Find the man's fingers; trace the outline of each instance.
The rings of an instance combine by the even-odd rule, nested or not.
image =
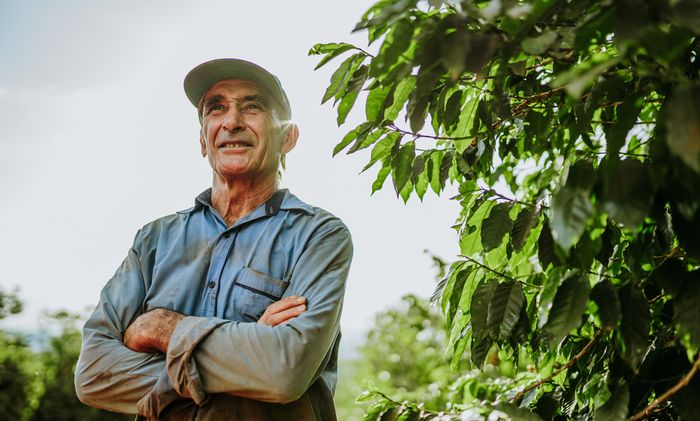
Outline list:
[[[280,322],[272,324],[269,323],[269,319],[273,316],[286,311],[294,308],[306,303],[305,297],[299,297],[295,295],[293,296],[287,297],[268,306],[265,312],[257,322],[259,324],[265,324],[274,326],[280,323]]]
[[[270,326],[275,326],[285,324],[291,320],[295,318],[301,314],[306,310],[306,305],[302,304],[297,306],[275,314],[270,316],[263,324]]]

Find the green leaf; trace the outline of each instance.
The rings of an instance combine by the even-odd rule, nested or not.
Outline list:
[[[556,416],[558,415],[561,404],[561,400],[563,393],[562,387],[557,386],[552,390],[541,395],[536,404],[535,412],[544,420],[550,421]]]
[[[453,93],[447,101],[445,107],[445,111],[443,120],[441,123],[446,132],[450,132],[450,128],[456,123],[457,119],[460,114],[460,109],[462,105],[463,90],[458,90]]]
[[[372,187],[372,194],[377,191],[381,189],[386,179],[391,172],[391,161],[388,157],[384,159],[383,165],[378,174],[377,179],[373,182]]]
[[[351,154],[368,147],[375,143],[377,140],[387,132],[387,129],[379,129],[372,132],[371,131],[365,132],[360,132],[357,139],[353,145],[348,152],[348,154]]]
[[[331,84],[327,89],[322,100],[322,104],[326,102],[335,95],[340,92],[348,75],[350,69],[353,64],[358,57],[358,55],[353,55],[344,61],[341,65],[333,74],[331,78]]]
[[[596,179],[596,173],[590,161],[579,161],[570,168],[568,176],[564,185],[552,199],[552,214],[551,227],[554,238],[564,250],[568,250],[571,246],[577,243],[581,235],[585,230],[593,210],[591,198],[591,191]]]
[[[616,120],[610,129],[606,131],[607,146],[606,150],[608,158],[613,162],[617,162],[619,158],[618,154],[621,148],[625,143],[629,131],[633,128],[636,121],[644,104],[644,98],[642,93],[638,93],[628,97],[622,104],[616,107]]]
[[[382,107],[388,94],[390,90],[390,87],[377,87],[369,91],[366,103],[366,113],[367,121],[373,122],[378,120],[380,116],[384,116]]]
[[[441,184],[440,177],[441,170],[444,153],[443,151],[439,151],[432,154],[430,158],[432,162],[431,166],[433,171],[430,177],[430,184],[433,191],[438,195],[440,194],[442,188]]]
[[[478,343],[474,343],[474,337],[472,337],[472,346],[471,350],[472,354],[472,363],[479,369],[483,370],[484,361],[493,345],[493,339],[488,337]]]
[[[541,55],[546,52],[549,47],[558,37],[558,33],[551,31],[546,31],[541,35],[535,38],[525,38],[522,42],[522,46],[525,51],[531,54],[536,55]]]
[[[351,93],[345,95],[338,106],[338,111],[337,109],[338,114],[337,121],[338,126],[342,125],[345,121],[347,115],[352,108],[359,93],[355,92]]]
[[[481,239],[484,251],[488,252],[500,246],[505,235],[510,233],[513,226],[513,222],[510,217],[509,213],[513,205],[509,202],[495,205],[491,210],[490,214],[483,222],[481,228]]]
[[[415,76],[408,76],[399,82],[394,93],[393,103],[384,110],[384,119],[386,120],[393,121],[397,119],[399,113],[408,99],[410,93],[415,88],[416,80]]]
[[[453,287],[452,292],[449,297],[449,312],[447,320],[448,328],[451,326],[458,309],[459,309],[459,304],[462,297],[463,290],[467,281],[472,273],[473,267],[469,266],[457,274],[455,282]]]
[[[452,134],[453,140],[459,154],[463,153],[471,143],[470,133],[470,129],[473,125],[475,118],[478,118],[477,115],[479,100],[478,96],[474,96],[466,103],[459,116],[459,121],[456,128]]]
[[[608,330],[616,330],[622,317],[622,313],[620,301],[615,286],[607,279],[598,283],[591,291],[591,299],[599,306],[598,315],[602,323],[602,327]]]
[[[504,413],[511,419],[515,421],[542,421],[541,417],[526,408],[522,408],[506,402],[499,402],[495,408],[500,411]]]
[[[394,167],[394,171],[393,175],[397,192],[400,192],[404,187],[408,181],[412,173],[412,164],[415,157],[415,143],[412,141],[403,145],[399,150],[398,156],[395,161],[392,161],[392,167]]]
[[[422,202],[425,193],[430,183],[428,170],[424,170],[419,175],[415,184],[416,192]]]
[[[362,65],[354,72],[351,78],[348,82],[345,90],[346,94],[359,92],[362,88],[368,76],[368,66]]]
[[[309,56],[314,55],[327,54],[323,58],[315,68],[314,70],[317,70],[336,57],[345,52],[352,49],[358,49],[354,46],[346,43],[330,43],[328,44],[317,44],[312,47],[308,54]]]
[[[526,270],[528,274],[531,272],[528,268],[532,266],[529,259],[533,256],[533,251],[538,241],[543,225],[542,223],[533,228],[522,250],[511,255],[509,259],[508,265],[514,273],[521,269]]]
[[[472,337],[473,342],[472,349],[478,344],[482,342],[487,338],[489,333],[488,316],[489,304],[493,293],[498,286],[498,282],[494,277],[477,286],[471,299],[470,308],[471,319],[473,336]]]
[[[387,36],[386,41],[382,46],[380,53],[372,63],[375,68],[376,74],[384,73],[388,72],[389,68],[395,65],[401,56],[410,46],[414,31],[412,19],[408,18],[403,18],[391,25],[391,30]]]
[[[443,189],[445,188],[446,181],[449,175],[449,172],[453,165],[453,155],[451,151],[448,151],[444,156],[441,162],[438,180],[439,180],[440,188]]]
[[[477,252],[481,251],[483,248],[481,240],[481,233],[483,221],[495,205],[496,205],[496,201],[488,201],[483,202],[477,210],[469,219],[468,224],[476,228],[460,241],[461,253],[466,256],[471,256]]]
[[[651,211],[654,197],[652,180],[644,164],[634,159],[629,159],[619,162],[609,183],[607,192],[602,201],[602,206],[611,218],[633,232],[637,231],[638,226]]]
[[[469,323],[464,330],[464,332],[461,336],[456,342],[454,348],[454,352],[452,361],[450,366],[453,371],[457,371],[460,362],[465,350],[468,343],[471,339],[471,326]]]
[[[656,236],[662,249],[663,253],[667,253],[670,249],[673,244],[674,233],[671,216],[667,209],[665,209],[664,214],[661,219],[657,224]]]
[[[624,421],[627,419],[630,394],[627,386],[623,379],[614,389],[610,398],[607,402],[595,411],[594,420],[597,421]]]
[[[435,290],[431,296],[429,301],[431,306],[435,306],[436,302],[441,298],[450,279],[460,271],[464,264],[465,263],[461,261],[457,261],[452,264],[449,270],[440,280]]]
[[[609,221],[601,237],[601,248],[600,252],[596,256],[596,260],[606,267],[608,266],[610,258],[611,258],[614,252],[614,247],[612,243],[614,239],[614,235],[613,230],[609,227],[613,222]]]
[[[547,221],[542,228],[538,242],[538,256],[543,270],[546,271],[550,263],[555,267],[561,266],[561,263],[555,252],[554,240],[549,227],[549,222]]]
[[[526,303],[524,303],[521,307],[520,315],[511,335],[511,347],[514,344],[519,345],[526,344],[528,337],[528,335],[531,331],[531,326],[529,318],[527,314]]]
[[[667,142],[671,153],[679,158],[690,168],[697,173],[700,173],[700,86],[695,85],[682,85],[677,87],[672,98],[669,100],[668,107]]]
[[[372,151],[370,163],[377,161],[384,158],[390,154],[392,149],[395,147],[396,143],[401,141],[402,137],[401,133],[395,132],[390,132],[387,136],[379,140],[374,147]]]
[[[591,289],[589,281],[587,277],[583,275],[577,275],[567,279],[559,286],[550,311],[546,327],[547,331],[551,335],[550,340],[550,347],[554,348],[573,330],[577,328],[581,325],[581,317],[588,307],[589,295]]]
[[[358,128],[346,134],[342,141],[335,147],[333,152],[333,156],[337,155],[340,152],[352,142],[352,141],[357,139],[357,137],[359,126]]]
[[[648,341],[651,318],[649,303],[644,296],[643,291],[631,283],[629,283],[620,289],[618,293],[621,305],[622,315],[620,330],[625,346],[623,356],[629,365],[636,371],[637,367],[641,364],[649,344]]]
[[[427,111],[429,104],[430,100],[430,96],[424,96],[414,103],[412,108],[409,109],[409,116],[411,130],[415,136],[423,127],[427,116]]]
[[[520,317],[522,307],[526,300],[521,284],[511,281],[500,283],[493,293],[489,302],[488,309],[488,323],[490,336],[500,343],[502,343],[510,339],[513,330]]]
[[[700,271],[697,270],[692,272],[685,282],[674,302],[674,311],[676,323],[683,342],[693,348],[700,348]]]
[[[539,221],[540,207],[538,206],[533,208],[529,207],[520,212],[513,226],[511,243],[515,252],[518,253],[522,250],[526,243],[532,229],[537,226]]]

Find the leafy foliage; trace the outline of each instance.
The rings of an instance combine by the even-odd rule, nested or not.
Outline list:
[[[370,48],[362,49],[341,44],[318,44],[309,53],[323,55],[322,64],[338,55],[351,54],[334,74],[324,101],[334,97],[338,101],[339,125],[364,95],[366,121],[350,132],[333,152],[371,150],[370,166],[382,162],[372,192],[382,188],[390,175],[396,195],[407,201],[415,194],[421,200],[429,189],[439,196],[448,182],[458,186],[462,212],[455,218],[461,254],[434,294],[447,318],[454,370],[467,356],[483,374],[466,374],[453,385],[456,396],[464,391],[465,400],[449,407],[444,419],[527,418],[601,419],[690,417],[685,393],[674,392],[655,402],[690,371],[700,345],[700,287],[697,279],[700,243],[700,1],[638,0],[466,0],[462,2],[381,0],[368,10],[354,30],[367,30]],[[397,403],[375,390],[370,393],[379,400],[366,419],[400,419],[437,417],[420,410],[417,402]],[[507,379],[489,393],[468,393],[503,358],[511,359],[513,371],[498,372]]]
[[[53,332],[57,326],[59,334],[53,335],[46,333],[47,339],[40,341],[43,349],[39,350],[32,349],[26,336],[0,331],[0,412],[2,420],[13,421],[40,421],[45,420],[70,421],[78,419],[92,421],[113,421],[133,419],[133,415],[126,415],[103,410],[85,405],[78,400],[74,387],[74,368],[79,357],[81,342],[81,334],[75,325],[78,316],[60,311],[46,316],[45,324],[53,325]],[[15,315],[21,311],[22,303],[16,291],[10,294],[4,293],[0,289],[0,297],[12,304],[8,307],[16,311],[9,311]]]

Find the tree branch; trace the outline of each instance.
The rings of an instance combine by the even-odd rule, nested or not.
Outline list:
[[[516,401],[521,398],[528,391],[539,387],[550,380],[563,371],[567,369],[577,362],[577,361],[591,349],[593,345],[599,338],[603,332],[603,328],[599,329],[591,340],[582,351],[577,354],[574,358],[565,364],[559,369],[546,378],[539,381],[528,387],[524,389],[508,401],[512,403]]]
[[[650,404],[642,411],[638,413],[633,417],[629,418],[628,421],[636,421],[649,414],[647,413],[663,402],[667,400],[675,393],[683,387],[686,386],[697,371],[700,364],[700,353],[698,357],[693,366],[686,376],[681,379],[675,386],[670,389],[660,397],[656,399]]]
[[[508,198],[508,197],[501,194],[492,189],[486,189],[479,186],[480,190],[484,192],[489,192],[489,191],[494,195],[502,199],[513,203],[517,203],[525,206],[532,207],[537,207],[538,205],[519,201],[514,199]],[[542,208],[549,209],[549,207],[544,205],[539,205]]]
[[[409,135],[415,138],[428,138],[438,140],[462,140],[470,138],[468,137],[444,137],[427,135],[419,134],[414,134],[411,132],[405,131],[394,125],[386,126],[391,131],[397,132],[404,135]]]
[[[483,268],[506,279],[523,284],[529,286],[538,288],[542,288],[542,286],[528,283],[517,279],[495,270],[477,261],[477,260],[464,255],[460,255],[457,257],[461,257],[469,261],[470,261]]]

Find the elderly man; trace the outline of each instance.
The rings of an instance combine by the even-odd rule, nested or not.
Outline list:
[[[242,60],[224,59],[207,62],[193,69],[185,78],[185,92],[198,110],[201,125],[200,146],[213,171],[213,186],[198,196],[192,208],[155,220],[141,229],[121,266],[102,291],[99,304],[85,326],[82,351],[74,379],[79,398],[88,405],[138,415],[136,419],[199,420],[336,420],[332,398],[337,378],[337,355],[340,338],[339,319],[352,253],[351,237],[345,225],[330,213],[304,203],[285,189],[278,189],[278,173],[285,154],[295,147],[299,131],[291,121],[291,107],[278,79],[259,66]]]

